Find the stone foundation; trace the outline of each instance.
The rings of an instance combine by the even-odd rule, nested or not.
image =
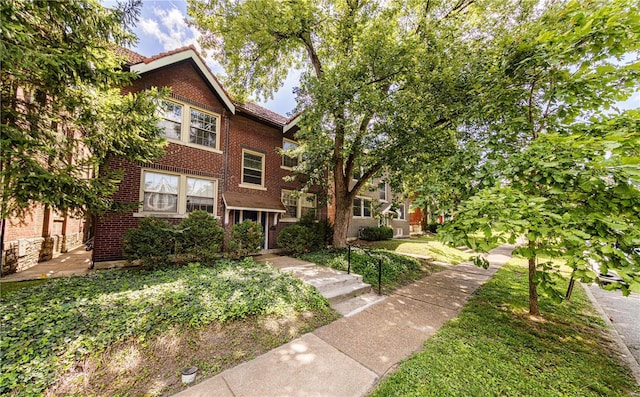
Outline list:
[[[59,235],[46,238],[38,237],[39,238],[21,239],[4,243],[4,261],[2,267],[2,275],[9,274],[22,271],[34,266],[41,262],[47,261],[61,254],[74,249],[82,245],[82,233],[76,233],[65,236]]]

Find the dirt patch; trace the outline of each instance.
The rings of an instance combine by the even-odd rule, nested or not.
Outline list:
[[[196,330],[188,330],[175,327],[164,332],[151,340],[133,340],[113,346],[101,355],[85,359],[59,379],[46,395],[51,396],[83,396],[87,395],[102,396],[166,396],[174,394],[186,388],[182,385],[180,373],[182,369],[192,366],[198,367],[197,382],[215,375],[227,369],[254,358],[303,334],[330,322],[336,318],[334,314],[325,315],[306,312],[287,316],[270,316],[254,317],[222,324],[216,324]]]

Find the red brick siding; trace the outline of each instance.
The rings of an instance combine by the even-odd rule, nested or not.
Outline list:
[[[222,116],[220,126],[220,148],[222,154],[171,142],[167,147],[165,155],[153,164],[142,166],[112,159],[107,165],[124,170],[123,181],[114,199],[118,201],[135,202],[140,200],[140,180],[142,168],[151,168],[190,175],[200,175],[218,180],[218,193],[217,214],[223,222],[225,216],[222,198],[223,191],[231,191],[262,196],[266,195],[280,199],[282,189],[295,190],[301,186],[294,182],[285,182],[282,178],[290,172],[281,168],[282,159],[277,149],[282,147],[282,133],[280,128],[269,125],[242,114],[231,115],[224,107],[217,96],[189,61],[148,73],[123,90],[133,92],[153,86],[170,86],[176,98],[217,113]],[[99,262],[123,259],[121,239],[126,230],[138,226],[140,218],[134,217],[132,211],[125,214],[108,214],[96,220],[94,254],[94,261]],[[241,180],[243,148],[259,152],[265,154],[265,183],[266,191],[239,187]],[[269,248],[275,248],[277,234],[286,224],[278,224],[275,231],[269,230]],[[269,215],[267,228],[273,226],[273,214]],[[224,226],[228,233],[234,220],[231,216],[229,224]],[[229,143],[226,141],[228,124]],[[176,223],[180,219],[169,219]]]

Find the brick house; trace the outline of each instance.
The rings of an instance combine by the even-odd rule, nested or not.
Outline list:
[[[294,139],[297,118],[289,119],[255,104],[235,102],[224,89],[192,46],[146,58],[128,50],[120,49],[128,59],[127,69],[140,75],[124,92],[135,92],[152,87],[171,87],[171,96],[165,104],[162,125],[169,143],[163,156],[152,164],[138,164],[115,158],[110,159],[104,166],[124,170],[123,181],[113,199],[124,202],[143,202],[138,209],[125,213],[111,213],[95,219],[95,234],[93,260],[100,267],[123,258],[121,239],[126,230],[137,227],[141,218],[151,215],[177,222],[193,210],[202,209],[219,218],[225,230],[229,231],[233,224],[249,219],[262,223],[265,236],[264,250],[277,249],[276,238],[281,229],[295,222],[312,210],[321,218],[331,217],[331,205],[319,207],[316,195],[310,192],[300,194],[302,184],[285,180],[300,159],[282,156],[280,148],[289,149],[297,145]],[[365,225],[378,225],[378,220],[365,210],[353,217],[352,235],[356,238],[359,228]],[[398,234],[409,234],[409,223],[403,219],[388,221]],[[367,192],[362,199],[384,203],[388,212],[392,201],[380,201],[381,192]],[[385,183],[385,197],[390,198],[391,192]]]
[[[152,215],[177,222],[193,210],[202,209],[221,219],[224,229],[229,230],[233,224],[249,219],[261,223],[264,229],[266,250],[276,248],[276,236],[282,228],[298,219],[318,204],[314,194],[294,195],[302,186],[298,183],[284,180],[298,160],[282,156],[279,150],[296,144],[293,138],[294,129],[284,130],[287,118],[254,104],[235,102],[226,92],[193,47],[186,47],[148,58],[124,49],[129,62],[127,68],[141,76],[124,92],[135,92],[151,87],[170,87],[172,92],[166,104],[162,123],[168,143],[164,156],[152,164],[136,164],[112,157],[105,166],[124,170],[123,181],[114,199],[118,201],[143,203],[139,209],[127,213],[106,215],[95,220],[94,263],[122,260],[121,238],[126,230],[138,226],[141,217]]]

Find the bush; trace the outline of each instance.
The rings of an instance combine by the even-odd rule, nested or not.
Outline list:
[[[240,258],[259,251],[264,241],[263,229],[260,224],[250,220],[246,220],[241,223],[233,225],[227,251],[230,258]]]
[[[316,234],[312,228],[298,224],[293,224],[282,229],[277,238],[277,245],[289,253],[298,254],[309,252],[320,245],[320,236]]]
[[[165,220],[162,220],[152,216],[141,218],[139,227],[127,230],[123,238],[123,252],[126,258],[130,260],[140,260],[143,265],[150,267],[157,267],[167,263],[168,256],[173,252],[175,245],[175,237],[174,226]]]
[[[178,232],[177,239],[178,254],[187,254],[191,256],[195,256],[198,260],[210,261],[215,259],[217,255],[221,250],[224,239],[224,231],[218,220],[208,213],[204,211],[199,210],[190,213],[177,227]]]
[[[371,241],[375,241],[388,240],[393,238],[393,228],[385,226],[380,227],[370,227],[364,228],[361,232],[360,238],[364,240]]]
[[[427,226],[428,231],[431,233],[437,233],[437,231],[440,226],[440,224],[438,223],[429,223]]]

